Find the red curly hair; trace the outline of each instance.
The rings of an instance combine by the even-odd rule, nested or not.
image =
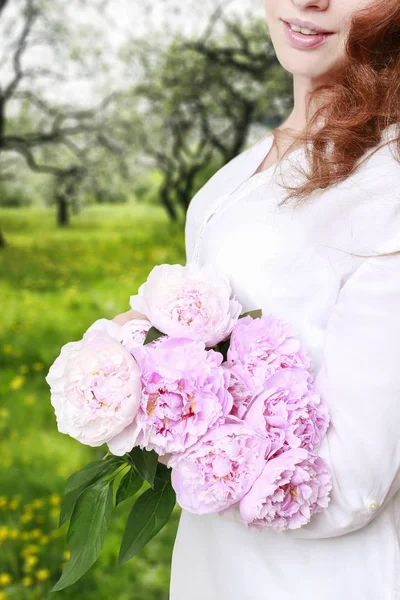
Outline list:
[[[323,189],[346,179],[363,161],[359,161],[369,150],[379,144],[384,130],[394,124],[398,126],[397,137],[379,146],[375,151],[390,143],[396,143],[398,156],[394,158],[400,162],[400,0],[380,0],[353,14],[343,64],[331,78],[329,83],[316,86],[307,98],[307,128],[301,133],[296,135],[296,139],[286,151],[284,156],[296,146],[304,144],[309,161],[310,171],[301,170],[307,181],[298,187],[282,186],[289,192],[283,202],[294,197],[298,203],[302,203],[317,189]],[[317,127],[321,120],[324,126]],[[398,254],[399,250],[388,254]]]

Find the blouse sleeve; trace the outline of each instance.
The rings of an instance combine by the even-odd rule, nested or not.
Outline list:
[[[322,538],[338,536],[362,528],[378,515],[400,489],[400,253],[392,256],[367,258],[343,285],[327,326],[321,366],[315,377],[315,387],[330,408],[331,424],[317,453],[325,459],[331,475],[333,485],[329,506],[321,512],[313,515],[309,523],[299,529],[283,531],[283,535],[301,538]],[[388,252],[400,248],[400,235],[395,239],[381,251]]]
[[[199,221],[201,216],[198,213],[198,207],[195,202],[195,196],[189,204],[186,214],[185,231],[186,262],[189,263],[191,260],[194,252],[196,240],[200,225]]]

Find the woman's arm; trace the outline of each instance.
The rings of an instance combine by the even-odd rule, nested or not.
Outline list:
[[[320,538],[338,536],[358,529],[368,524],[400,489],[400,253],[392,257],[367,258],[343,286],[327,326],[321,366],[315,380],[316,388],[327,403],[331,414],[331,425],[318,452],[326,461],[333,479],[330,505],[324,511],[313,516],[310,523],[297,530],[286,530],[282,534],[300,538]],[[400,250],[400,234],[396,242]]]

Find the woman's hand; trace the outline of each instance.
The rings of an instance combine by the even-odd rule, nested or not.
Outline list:
[[[123,325],[127,322],[134,319],[140,319],[147,320],[147,316],[143,314],[134,310],[129,310],[114,317],[112,320],[118,324],[122,326]]]

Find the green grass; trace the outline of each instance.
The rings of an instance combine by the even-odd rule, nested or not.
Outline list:
[[[129,296],[135,293],[156,263],[185,263],[183,224],[170,224],[160,208],[130,204],[121,206],[93,207],[74,217],[70,228],[64,230],[54,227],[55,217],[51,210],[33,209],[0,209],[0,223],[8,245],[0,253],[0,290],[1,306],[0,341],[0,600],[11,599],[26,600],[47,598],[48,591],[59,577],[61,565],[67,559],[65,538],[67,526],[57,530],[60,498],[67,476],[90,461],[101,457],[108,451],[106,446],[96,449],[83,446],[68,436],[58,433],[45,376],[63,344],[80,338],[90,324],[100,317],[112,318],[115,314],[129,309]],[[179,513],[176,507],[171,523],[138,556],[121,567],[116,564],[122,532],[132,502],[128,500],[118,507],[100,558],[84,578],[66,590],[53,594],[49,598],[89,600],[164,600],[168,598],[170,561]]]

